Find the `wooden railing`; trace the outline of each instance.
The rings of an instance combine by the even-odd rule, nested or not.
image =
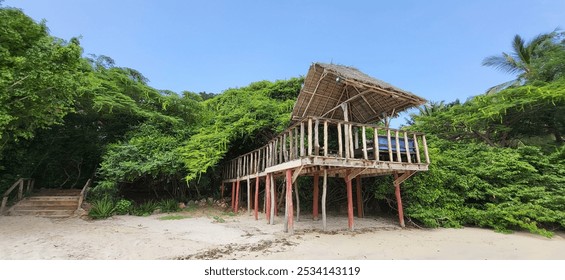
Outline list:
[[[80,210],[82,206],[83,201],[85,200],[91,185],[91,180],[93,179],[88,179],[84,186],[83,187],[80,194],[78,203],[77,210]]]
[[[236,158],[226,164],[223,171],[225,179],[233,179],[264,172],[266,168],[306,157],[315,156],[348,159],[368,160],[383,162],[399,162],[409,164],[429,164],[430,162],[425,134],[421,133],[386,128],[374,125],[364,124],[313,117],[308,117],[293,125],[273,139],[265,146]]]
[[[34,186],[34,180],[29,178],[19,178],[3,195],[3,196],[0,208],[0,215],[4,214],[5,209],[9,198],[10,193],[18,186],[17,201],[18,201],[22,199],[24,195],[32,191]]]

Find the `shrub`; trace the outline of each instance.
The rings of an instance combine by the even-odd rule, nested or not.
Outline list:
[[[151,200],[136,206],[132,208],[131,214],[138,216],[147,216],[151,215],[154,211],[158,209],[159,204],[155,202]]]
[[[132,203],[130,200],[122,199],[118,201],[115,206],[115,213],[118,215],[125,215],[129,213],[132,207]]]
[[[96,200],[92,202],[92,207],[88,215],[93,218],[96,219],[104,219],[109,217],[113,215],[115,211],[115,206],[114,202],[111,198],[107,197],[103,197],[103,198]]]
[[[173,199],[166,199],[168,200],[164,200],[159,203],[159,208],[160,208],[162,212],[170,213],[171,212],[177,212],[181,210],[177,201]]]

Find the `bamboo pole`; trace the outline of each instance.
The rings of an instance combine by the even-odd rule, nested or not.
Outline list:
[[[301,157],[305,156],[304,138],[305,128],[304,129],[304,124],[302,121],[300,124],[300,155]]]
[[[350,170],[347,170],[346,173],[345,182],[346,180],[347,195],[348,215],[348,227],[350,231],[354,230],[353,200],[352,189],[352,184],[350,176]]]
[[[277,209],[276,204],[276,200],[275,183],[273,174],[271,174],[270,177],[270,191],[271,195],[270,202],[270,224],[273,225],[274,225],[274,216],[276,215]]]
[[[322,216],[323,230],[326,231],[327,229],[327,221],[326,208],[327,188],[327,169],[324,169],[323,176],[322,195]]]
[[[421,159],[419,149],[419,143],[418,145],[417,135],[415,134],[413,134],[414,144],[416,153],[416,157],[417,163],[421,163]]]
[[[358,218],[363,218],[364,216],[364,207],[363,203],[362,194],[361,177],[359,176],[357,176],[356,181],[356,187],[357,207],[357,212]]]
[[[254,179],[256,180],[255,185],[255,195],[254,200],[255,198],[254,205],[254,212],[255,220],[258,220],[258,213],[259,195],[259,188],[260,178],[258,173],[257,172],[257,177]]]
[[[409,140],[408,139],[408,138],[406,130],[404,133],[404,137],[405,149],[408,163],[412,163],[410,152]]]
[[[328,122],[326,121],[324,121],[324,136],[323,134],[324,140],[324,156],[327,157],[329,152],[328,141]]]
[[[295,233],[294,232],[293,221],[294,216],[293,213],[292,190],[292,170],[287,168],[286,173],[286,196],[287,222],[287,231],[291,234]]]
[[[375,159],[377,161],[381,160],[380,159],[380,152],[379,141],[378,132],[378,128],[375,127],[374,130],[373,142],[373,146]]]
[[[399,219],[400,226],[404,229],[405,225],[403,213],[403,209],[401,196],[400,189],[400,183],[397,182],[398,177],[398,173],[396,172],[394,172],[394,179],[395,179],[394,183],[396,200],[397,200],[397,204]]]
[[[319,156],[320,154],[319,134],[319,120],[317,119],[315,120],[314,131],[314,152],[315,156]]]
[[[265,213],[266,211],[266,217],[267,223],[272,224],[271,221],[271,183],[270,179],[271,175],[268,173],[267,172],[265,184],[266,202],[266,208]]]
[[[396,148],[397,162],[401,162],[402,161],[400,147],[399,134],[399,130],[395,131],[395,136]]]
[[[319,213],[318,208],[319,200],[318,202],[319,192],[319,172],[316,172],[313,177],[313,202],[313,220],[317,221]]]
[[[313,131],[312,124],[312,119],[310,118],[308,118],[308,138],[307,136],[308,144],[307,142],[308,148],[308,155],[311,156],[313,152],[313,146],[312,142],[313,134],[312,129]]]
[[[424,153],[426,161],[426,163],[430,164],[430,159],[429,157],[427,144],[425,135],[422,135],[422,141],[424,149]]]
[[[236,192],[235,203],[235,207],[234,212],[237,213],[238,213],[239,203],[240,195],[239,197],[240,189],[240,181],[241,180],[237,179],[236,184]]]
[[[341,123],[339,123],[337,124],[338,138],[338,157],[341,158],[343,157],[342,138],[342,127]]]
[[[366,136],[366,130],[365,126],[362,126],[362,142],[363,152],[363,156],[365,160],[368,160],[367,141]]]

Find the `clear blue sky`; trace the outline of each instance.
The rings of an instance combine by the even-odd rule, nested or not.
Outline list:
[[[19,8],[36,20],[46,19],[52,35],[65,39],[80,35],[85,54],[110,55],[118,65],[136,69],[149,78],[151,87],[179,92],[185,90],[197,92],[203,91],[218,93],[228,88],[245,86],[254,81],[283,79],[304,75],[312,62],[330,62],[353,66],[370,75],[433,101],[463,99],[482,93],[489,87],[513,78],[480,65],[484,57],[510,50],[510,44],[515,33],[529,39],[540,33],[553,31],[557,27],[565,28],[565,0],[539,0],[407,1],[308,1],[292,0],[280,1],[238,0],[210,1],[70,0],[6,0],[3,5]]]

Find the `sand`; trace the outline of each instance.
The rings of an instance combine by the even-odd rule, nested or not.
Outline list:
[[[62,219],[4,216],[0,216],[0,260],[74,260],[93,259],[114,260],[199,259],[292,260],[309,259],[320,260],[335,259],[358,260],[389,260],[393,259],[416,260],[438,259],[443,260],[523,259],[528,260],[565,259],[565,234],[559,233],[550,239],[537,235],[521,232],[509,234],[498,233],[488,229],[469,228],[457,229],[435,229],[399,228],[394,220],[380,217],[371,217],[355,220],[355,232],[347,231],[347,217],[328,217],[328,231],[323,233],[321,221],[314,221],[309,217],[303,217],[295,226],[295,235],[283,233],[282,217],[276,217],[276,225],[267,225],[263,214],[258,221],[245,212],[234,217],[216,209],[202,209],[191,212],[182,212],[183,220],[162,220],[173,214],[160,214],[147,217],[125,216],[115,216],[105,220],[89,220],[76,217]]]

